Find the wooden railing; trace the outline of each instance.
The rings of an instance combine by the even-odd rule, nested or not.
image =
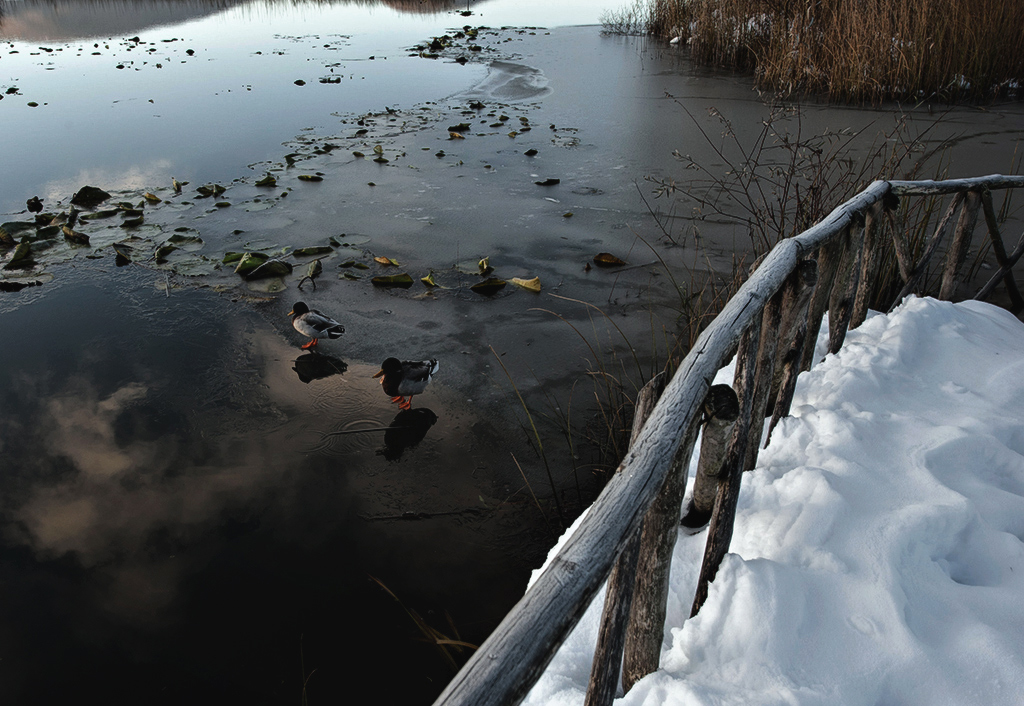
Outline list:
[[[680,521],[688,464],[700,425],[706,424],[695,488],[685,520],[701,522],[710,514],[707,544],[691,614],[697,613],[729,545],[742,473],[755,467],[766,412],[771,409],[770,429],[788,410],[798,372],[809,367],[824,314],[828,312],[830,353],[841,348],[847,329],[863,322],[877,275],[884,233],[890,233],[904,286],[894,305],[920,284],[935,252],[945,253],[939,297],[951,300],[961,286],[978,212],[982,210],[999,268],[977,296],[983,298],[1002,282],[1014,307],[1024,307],[1011,270],[1024,252],[1024,235],[1011,254],[1005,250],[992,203],[991,190],[1024,187],[1024,176],[993,176],[943,181],[876,181],[806,232],[777,243],[698,339],[666,387],[659,377],[647,383],[638,402],[633,438],[626,457],[575,531],[538,579],[434,702],[448,706],[510,705],[521,702],[607,579],[608,589],[587,699],[588,706],[611,704],[621,673],[624,689],[657,669],[663,635],[669,564]],[[902,197],[953,195],[946,212],[915,262],[902,232],[884,226],[883,213],[896,210]],[[737,358],[733,397],[711,381],[735,353]],[[942,247],[954,218],[952,242]]]

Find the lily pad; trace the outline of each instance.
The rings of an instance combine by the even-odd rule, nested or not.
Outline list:
[[[250,280],[271,277],[282,277],[290,274],[293,268],[291,264],[281,260],[271,259],[258,266],[246,275],[246,279]]]
[[[303,174],[296,177],[300,180],[308,182],[318,182],[323,181],[323,177],[316,175]]]
[[[165,262],[168,255],[178,249],[176,246],[169,244],[165,244],[158,247],[154,254],[154,258],[157,263],[161,263]]]
[[[169,237],[167,242],[176,246],[189,250],[194,250],[205,245],[201,237],[194,235],[188,235],[180,233],[174,233]]]
[[[501,291],[507,285],[506,281],[496,278],[488,278],[488,279],[471,286],[470,289],[478,294],[489,296]]]
[[[628,263],[609,253],[604,252],[596,254],[593,259],[594,263],[601,267],[614,267],[626,265]]]
[[[406,273],[402,273],[394,275],[373,277],[371,281],[376,286],[387,287],[410,288],[413,283],[411,276]]]
[[[243,255],[238,260],[238,264],[235,269],[235,273],[244,276],[246,276],[269,260],[269,256],[258,252],[250,252]]]
[[[28,240],[24,239],[16,248],[10,260],[5,264],[3,269],[7,270],[21,268],[31,267],[34,263],[32,256],[32,251],[31,246]]]
[[[0,242],[9,246],[13,246],[16,240],[26,237],[35,237],[37,229],[35,222],[12,221],[0,224]]]
[[[277,182],[276,178],[267,172],[266,176],[256,181],[255,185],[259,187],[272,187],[276,186]]]
[[[395,259],[382,256],[377,256],[379,257],[374,257],[374,261],[384,266],[400,266],[399,262]]]
[[[310,247],[306,247],[298,248],[291,253],[296,257],[308,257],[329,254],[334,250],[329,246],[312,246]]]

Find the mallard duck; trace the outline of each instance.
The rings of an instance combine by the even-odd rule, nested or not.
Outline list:
[[[326,315],[316,310],[311,309],[303,302],[296,302],[289,314],[292,318],[293,327],[302,334],[311,338],[311,341],[301,346],[302,349],[308,349],[318,344],[319,337],[326,337],[332,339],[338,338],[345,330],[343,325]]]
[[[420,361],[402,361],[392,356],[383,361],[380,371],[372,377],[379,378],[384,391],[387,395],[391,396],[391,401],[399,404],[401,409],[406,410],[411,409],[411,400],[414,395],[422,393],[439,367],[439,362],[435,359]]]

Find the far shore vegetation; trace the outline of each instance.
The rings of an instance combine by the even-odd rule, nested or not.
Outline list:
[[[817,94],[840,102],[879,103],[883,100],[957,102],[975,102],[1024,98],[1024,1],[1008,0],[634,0],[632,5],[606,14],[603,22],[608,31],[649,34],[673,40],[688,48],[692,60],[701,64],[752,71],[761,87],[780,95]]]

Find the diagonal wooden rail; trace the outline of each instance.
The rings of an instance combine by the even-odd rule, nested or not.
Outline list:
[[[785,287],[806,257],[817,258],[816,297],[799,296],[801,320],[787,327],[813,343],[827,303],[830,307],[830,349],[840,346],[856,303],[865,299],[863,289],[872,285],[874,253],[865,254],[877,238],[872,231],[864,238],[865,225],[879,218],[879,211],[897,208],[899,197],[953,194],[975,212],[973,216],[962,209],[949,259],[960,261],[946,269],[951,279],[942,288],[949,293],[961,278],[961,251],[966,252],[978,207],[992,189],[1024,188],[1024,176],[993,176],[943,181],[876,181],[802,234],[779,242],[705,330],[680,365],[618,469],[577,528],[540,577],[440,695],[435,706],[505,706],[521,702],[610,575],[624,549],[642,531],[645,519],[675,468],[687,468],[689,449],[680,465],[679,447],[693,442],[689,431],[701,418],[703,406],[716,373],[740,347],[750,351],[751,360],[736,366],[749,371],[747,387],[756,387],[755,358],[769,367],[809,360],[802,350],[791,351],[791,341],[761,338],[762,318],[784,316],[767,304],[784,300]],[[701,579],[710,582],[728,546],[740,476],[755,463],[765,412],[763,404],[756,417],[733,427],[733,445],[723,466]],[[620,652],[598,662],[616,671],[598,681],[615,683],[622,659]],[[998,281],[1013,282],[1001,241]],[[901,261],[901,269],[912,277],[920,267]],[[589,703],[611,703],[608,693],[588,699]],[[752,453],[740,428],[749,428],[749,437],[755,439]],[[775,377],[775,369],[757,370],[757,375]],[[633,591],[633,583],[628,581],[614,590]],[[706,595],[706,582],[696,592]],[[702,601],[694,600],[694,613]],[[619,645],[629,640],[612,640]]]

